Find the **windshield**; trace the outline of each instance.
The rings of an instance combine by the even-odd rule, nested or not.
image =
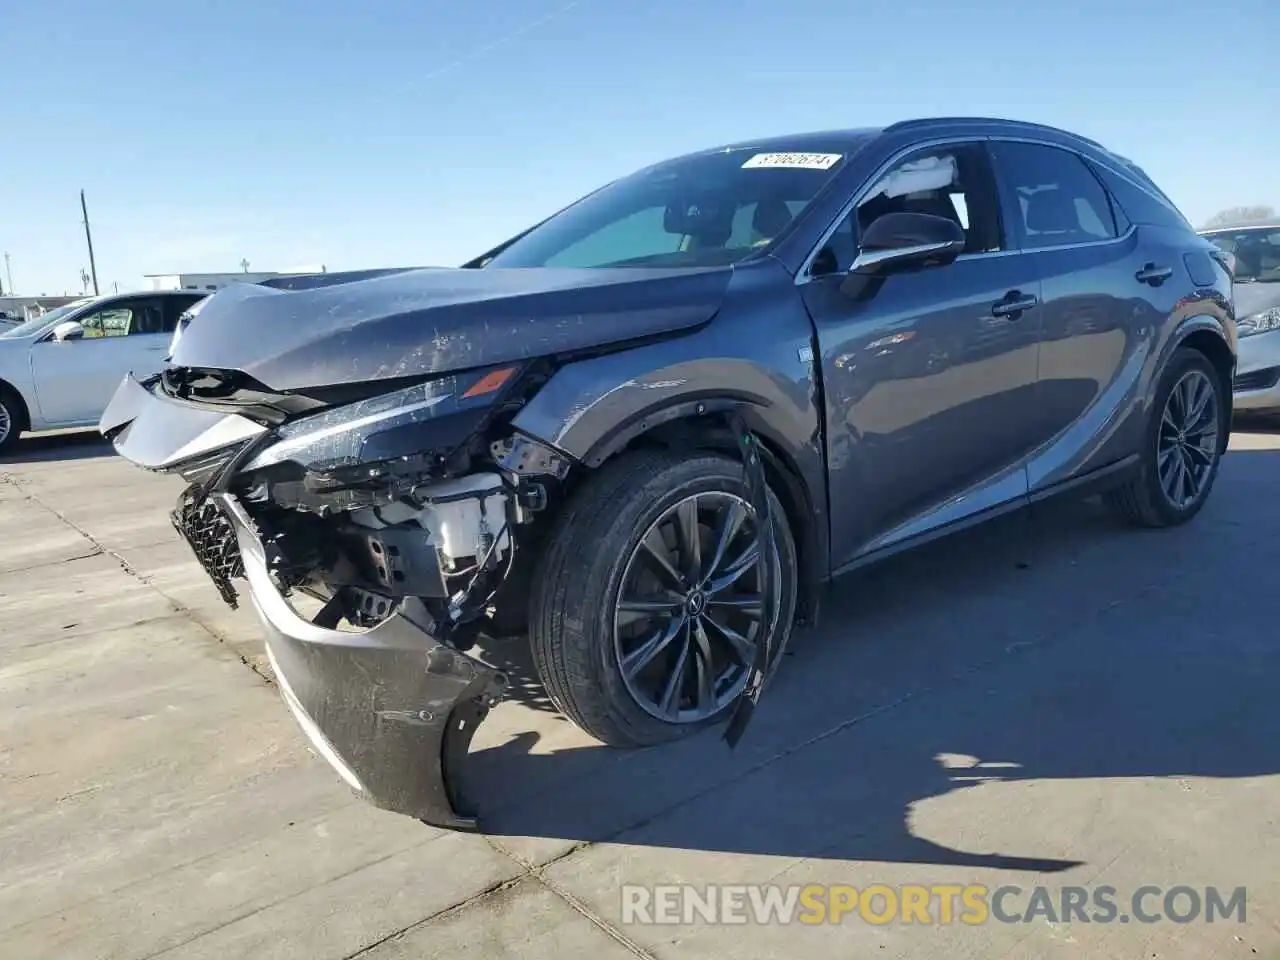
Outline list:
[[[685,267],[726,265],[747,257],[773,241],[831,180],[845,161],[841,153],[770,153],[746,149],[697,155],[666,162],[609,184],[545,221],[482,265],[496,267]]]
[[[0,334],[3,338],[15,338],[29,336],[37,333],[51,324],[57,322],[86,304],[92,302],[92,298],[87,298],[64,305],[51,310],[40,316],[24,322]]]
[[[1207,234],[1207,238],[1221,249],[1233,255],[1235,259],[1234,278],[1236,282],[1280,282],[1280,228],[1274,227],[1244,228]]]

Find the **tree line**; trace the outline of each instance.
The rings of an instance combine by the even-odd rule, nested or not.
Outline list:
[[[1252,205],[1231,207],[1220,211],[1208,219],[1203,225],[1202,229],[1240,225],[1270,221],[1275,222],[1277,218],[1275,209],[1268,205]]]

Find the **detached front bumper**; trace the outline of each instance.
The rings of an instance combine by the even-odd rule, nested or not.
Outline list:
[[[266,632],[266,649],[283,698],[315,748],[350,786],[377,806],[450,829],[474,829],[476,813],[464,796],[460,770],[475,731],[504,688],[506,679],[492,668],[431,638],[430,617],[419,600],[407,599],[399,611],[365,633],[346,632],[303,618],[277,589],[269,573],[266,553],[255,524],[234,496],[217,493],[212,498],[235,532],[253,606]]]
[[[123,457],[150,470],[181,473],[197,481],[180,499],[174,522],[225,600],[235,606],[236,590],[231,578],[247,580],[250,599],[265,631],[266,647],[283,698],[313,745],[349,785],[374,805],[450,829],[473,829],[476,815],[465,796],[461,769],[474,732],[501,693],[506,679],[496,670],[433,638],[431,618],[421,601],[410,598],[378,626],[360,633],[336,629],[340,618],[333,603],[312,620],[302,617],[282,594],[269,573],[268,553],[256,524],[236,497],[218,490],[215,477],[231,461],[228,445],[251,443],[264,429],[237,416],[212,413],[177,403],[128,376],[117,392],[99,425]],[[203,486],[215,487],[206,497]]]

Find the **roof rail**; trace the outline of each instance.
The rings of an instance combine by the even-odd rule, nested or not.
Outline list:
[[[1046,124],[1029,121],[990,117],[932,117],[908,119],[894,123],[884,128],[884,133],[915,129],[925,129],[936,126],[968,123],[971,124],[999,124],[1039,130],[1068,136],[1110,153],[1105,147],[1096,141],[1076,133]]]

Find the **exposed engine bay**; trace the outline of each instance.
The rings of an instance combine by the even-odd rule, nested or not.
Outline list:
[[[438,380],[291,420],[251,442],[177,465],[178,471],[192,481],[174,518],[228,603],[237,603],[231,579],[239,574],[225,521],[204,499],[214,489],[235,496],[258,526],[275,586],[285,594],[298,590],[332,602],[351,627],[367,629],[387,618],[405,597],[419,597],[433,616],[436,637],[467,650],[491,600],[515,564],[518,543],[570,471],[569,459],[542,443],[511,431],[500,418],[501,402],[476,417],[466,403],[506,386],[516,375],[512,367],[475,376],[459,398]],[[171,370],[158,391],[191,399],[191,373]],[[417,433],[424,420],[432,426],[429,445]],[[251,401],[261,408],[266,396],[259,392]],[[381,444],[389,456],[370,455]],[[403,453],[401,443],[419,448]]]

